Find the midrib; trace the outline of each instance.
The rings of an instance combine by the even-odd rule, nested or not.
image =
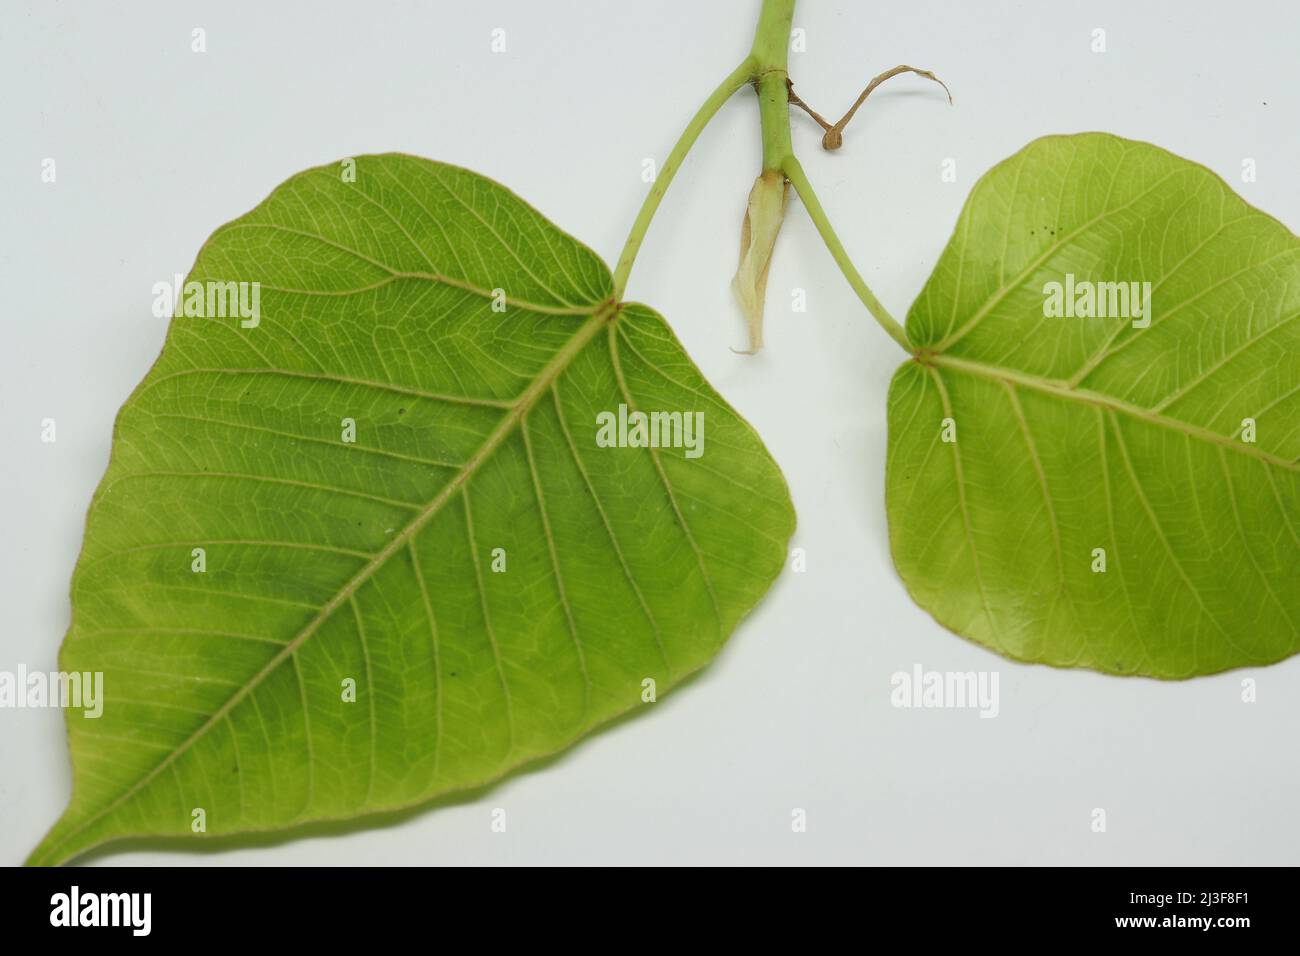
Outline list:
[[[520,395],[480,447],[433,499],[326,603],[313,618],[257,673],[243,685],[189,737],[166,755],[160,763],[115,799],[67,833],[45,851],[45,856],[56,862],[63,860],[54,853],[77,835],[137,794],[173,763],[218,722],[223,719],[255,688],[286,660],[399,549],[417,534],[490,457],[584,347],[617,316],[617,306],[612,300],[597,305],[587,320],[543,368],[525,391]]]
[[[1292,472],[1300,471],[1300,465],[1245,443],[1184,421],[1178,420],[1105,394],[1085,389],[1073,388],[1064,382],[944,354],[929,354],[923,363],[1004,383],[1018,385],[1068,401],[1083,403],[1113,410],[1160,427],[1255,458],[1273,466]]]

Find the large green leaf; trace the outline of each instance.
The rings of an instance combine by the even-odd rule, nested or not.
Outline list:
[[[968,200],[952,239],[908,316],[907,329],[918,355],[897,371],[890,389],[887,500],[894,560],[914,599],[952,630],[1016,659],[1175,679],[1278,660],[1300,650],[1300,282],[1300,241],[1281,224],[1246,204],[1210,171],[1150,145],[1096,133],[1040,139],[981,178]],[[1079,282],[1150,281],[1149,326],[1143,318],[1048,317],[1044,289],[1071,274]],[[943,419],[954,420],[956,442],[944,442]]]
[[[780,572],[795,519],[782,475],[750,427],[706,384],[661,317],[647,307],[614,303],[610,273],[596,256],[503,188],[470,171],[394,154],[357,160],[354,183],[335,165],[293,177],[252,212],[217,231],[200,253],[190,281],[260,281],[260,320],[175,317],[160,359],[119,414],[110,467],[94,499],[73,584],[73,620],[60,656],[63,670],[104,672],[106,704],[98,720],[68,712],[75,780],[71,804],[28,862],[57,863],[116,837],[191,834],[197,808],[212,836],[394,809],[489,781],[642,703],[648,678],[661,693],[707,662]],[[598,446],[597,414],[635,410],[703,413],[704,449]],[[194,572],[193,548],[206,549],[206,571]],[[343,442],[344,418],[355,421],[354,442]]]

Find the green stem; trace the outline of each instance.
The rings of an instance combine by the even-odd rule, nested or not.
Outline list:
[[[764,0],[751,53],[741,64],[726,77],[698,109],[658,172],[655,182],[640,209],[625,243],[614,272],[615,298],[622,299],[633,266],[651,222],[678,169],[700,134],[723,104],[741,87],[753,82],[759,95],[763,135],[765,168],[780,169],[782,159],[791,153],[787,95],[786,59],[795,0]]]
[[[796,0],[764,0],[750,55],[722,81],[696,112],[658,172],[655,183],[643,203],[625,243],[614,273],[615,299],[622,299],[632,267],[650,224],[677,171],[704,128],[722,106],[740,87],[752,81],[759,99],[764,171],[780,171],[794,186],[833,258],[874,319],[906,352],[914,351],[902,326],[890,314],[870,290],[843,248],[792,149],[789,113],[788,48]]]
[[[764,0],[751,56],[756,65],[755,84],[759,96],[764,170],[779,170],[794,186],[828,249],[848,281],[879,325],[907,352],[914,351],[903,328],[877,299],[856,269],[831,225],[793,150],[790,132],[788,70],[788,47],[795,0]]]
[[[790,131],[789,108],[788,53],[795,0],[764,0],[750,56],[754,63],[754,83],[759,100],[764,170],[779,171],[786,158],[793,155]]]
[[[803,202],[825,244],[847,280],[879,325],[907,352],[914,352],[914,348],[910,342],[904,329],[874,295],[857,270],[832,227],[822,206],[796,157],[792,154],[787,156],[781,168]]]
[[[753,57],[748,57],[726,77],[698,109],[658,171],[655,181],[640,209],[625,243],[614,273],[615,298],[621,301],[632,268],[648,228],[679,167],[705,127],[726,101],[739,89],[751,80],[754,70]]]

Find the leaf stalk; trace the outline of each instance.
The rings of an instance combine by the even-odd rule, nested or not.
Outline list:
[[[726,101],[738,90],[751,81],[755,66],[751,57],[746,57],[717,87],[697,110],[657,173],[655,180],[639,211],[621,252],[614,274],[614,292],[616,300],[621,301],[633,266],[648,228],[677,171],[703,130]]]
[[[797,158],[792,154],[785,159],[782,170],[797,192],[827,248],[848,282],[878,324],[908,353],[915,353],[903,327],[889,312],[874,294],[859,273],[834,230],[814,190]]]

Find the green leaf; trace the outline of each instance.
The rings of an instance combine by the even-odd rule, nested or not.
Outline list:
[[[648,307],[615,303],[610,273],[596,256],[501,186],[460,168],[391,154],[330,167],[294,176],[251,213],[219,229],[200,252],[191,282],[260,282],[260,318],[175,317],[161,357],[119,414],[109,469],[94,498],[73,585],[73,619],[60,656],[63,671],[104,672],[103,716],[68,711],[74,785],[70,806],[28,861],[57,864],[109,840],[136,835],[191,835],[201,809],[206,836],[270,830],[400,808],[491,781],[643,703],[651,679],[659,695],[708,662],[781,571],[795,518],[782,475],[751,428],[705,382],[662,318]],[[703,446],[687,447],[607,447],[598,443],[598,414],[641,411],[703,414]]]
[[[1277,661],[1300,650],[1300,321],[1300,240],[1274,219],[1249,206],[1210,171],[1155,147],[1098,133],[1040,139],[989,172],[973,189],[950,242],[908,316],[907,331],[918,352],[895,376],[890,389],[887,501],[894,562],[914,599],[951,630],[1016,659],[1175,679]],[[1149,326],[1139,318],[1045,316],[1045,289],[1070,275],[1079,282],[1150,282]],[[942,420],[955,421],[956,442],[944,442]]]

